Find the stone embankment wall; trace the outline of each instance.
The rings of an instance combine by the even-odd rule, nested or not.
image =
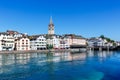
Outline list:
[[[56,49],[57,50],[53,49],[51,50],[34,50],[22,51],[0,51],[0,54],[4,54],[5,52],[5,54],[12,53],[17,53],[15,54],[20,53],[30,53],[39,52],[37,53],[42,52],[46,53],[49,52],[58,52],[71,51],[70,49],[58,49],[60,50]]]

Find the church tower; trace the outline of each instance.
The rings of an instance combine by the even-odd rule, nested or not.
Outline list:
[[[49,35],[53,35],[54,33],[54,25],[52,19],[52,15],[50,18],[50,22],[48,26],[48,33]]]

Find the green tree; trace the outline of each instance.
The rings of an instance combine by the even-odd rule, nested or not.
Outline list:
[[[113,43],[116,41],[112,40],[110,41]]]
[[[50,45],[49,48],[52,49],[53,49],[53,45]]]
[[[101,35],[100,38],[105,39],[105,36],[103,35]]]
[[[113,43],[113,46],[116,46],[116,43]]]
[[[106,38],[107,42],[111,42],[111,39],[110,38]]]
[[[53,45],[49,44],[46,45],[47,49],[53,49]]]

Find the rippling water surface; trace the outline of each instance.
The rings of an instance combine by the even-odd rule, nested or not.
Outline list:
[[[89,51],[85,53],[73,53],[69,52],[51,53],[36,53],[28,54],[30,53],[22,54],[0,54],[0,80],[120,80],[120,52],[110,52],[112,51],[106,52],[107,51],[97,52]]]

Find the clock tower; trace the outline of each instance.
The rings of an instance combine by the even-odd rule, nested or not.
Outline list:
[[[49,35],[53,35],[54,33],[54,25],[52,19],[52,15],[50,18],[50,22],[48,26],[48,33]]]

